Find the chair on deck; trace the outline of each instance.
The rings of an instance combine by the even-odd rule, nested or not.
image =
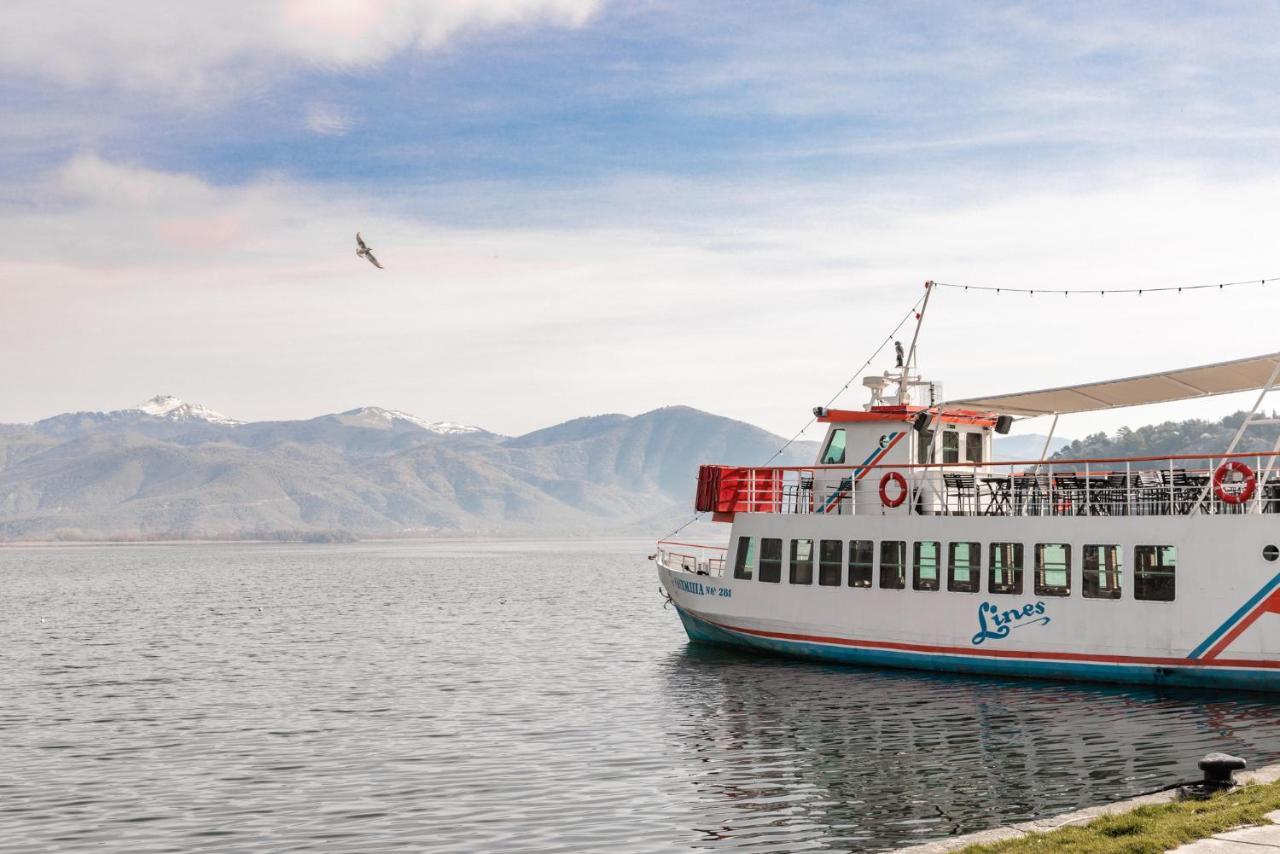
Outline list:
[[[1188,473],[1185,468],[1177,468],[1168,473],[1162,472],[1162,477],[1172,488],[1172,499],[1175,506],[1173,512],[1183,515],[1189,514],[1200,499],[1200,495],[1204,490],[1204,482],[1197,483]]]
[[[1055,514],[1060,515],[1084,515],[1087,511],[1085,504],[1085,483],[1081,477],[1074,475],[1056,475],[1054,479],[1054,492]]]
[[[952,498],[955,497],[955,512],[962,515],[976,514],[977,509],[976,479],[974,474],[958,473],[944,473],[943,477],[946,490],[948,508],[953,507]]]
[[[1025,492],[1025,515],[1031,516],[1052,515],[1054,510],[1051,504],[1052,490],[1049,474],[1029,473],[1020,478],[1022,487]]]
[[[1104,515],[1118,516],[1131,514],[1130,487],[1132,483],[1131,477],[1123,472],[1116,472],[1108,475],[1104,484],[1099,489],[1100,495],[1095,498],[1095,505]]]
[[[1262,513],[1280,513],[1280,476],[1272,474],[1268,477],[1265,483],[1261,485],[1262,497]]]
[[[1151,470],[1139,470],[1137,474],[1137,492],[1140,498],[1139,511],[1142,515],[1163,515],[1168,513],[1168,499],[1169,493],[1158,473]]]

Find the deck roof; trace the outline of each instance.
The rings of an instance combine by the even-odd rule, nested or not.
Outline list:
[[[985,409],[1004,414],[1028,416],[1075,413],[1167,402],[1261,389],[1267,385],[1280,362],[1280,352],[1237,360],[1125,378],[1050,389],[969,398],[947,402],[948,406]]]

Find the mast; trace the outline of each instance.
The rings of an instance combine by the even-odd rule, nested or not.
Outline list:
[[[926,294],[922,305],[917,317],[917,321],[907,356],[903,361],[903,365],[898,384],[898,405],[909,403],[909,377],[916,360],[917,344],[925,313],[933,290],[934,282],[930,280],[925,282]]]

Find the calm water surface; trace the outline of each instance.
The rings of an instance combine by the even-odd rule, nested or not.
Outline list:
[[[1280,757],[1280,707],[1264,698],[876,672],[750,657],[688,645],[674,613],[663,609],[644,543],[452,544],[382,546],[179,546],[0,549],[0,846],[6,850],[203,850],[674,851],[696,849],[767,851],[883,849],[1109,800],[1196,776],[1195,759],[1214,748],[1239,753],[1258,764]]]

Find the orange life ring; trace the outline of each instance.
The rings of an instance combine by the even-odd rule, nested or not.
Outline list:
[[[1212,480],[1214,492],[1217,498],[1226,504],[1233,505],[1243,504],[1251,498],[1257,487],[1257,477],[1251,468],[1244,463],[1238,460],[1233,459],[1225,461],[1215,470]],[[1227,476],[1233,473],[1242,476],[1244,484],[1243,488],[1236,492],[1230,492],[1225,488]]]
[[[896,471],[889,471],[881,479],[879,485],[879,496],[884,506],[891,508],[895,508],[899,506],[905,501],[908,491],[907,483],[903,475]],[[888,487],[889,483],[896,483],[900,491],[896,498],[889,498]]]

